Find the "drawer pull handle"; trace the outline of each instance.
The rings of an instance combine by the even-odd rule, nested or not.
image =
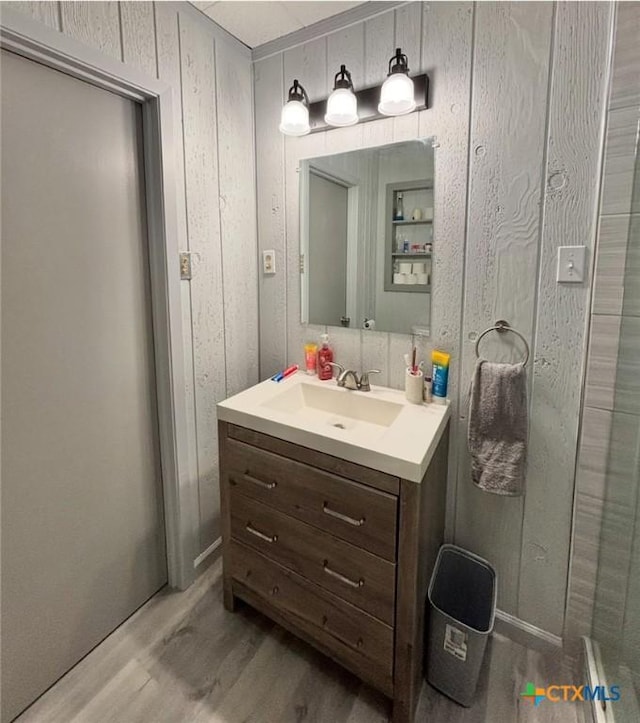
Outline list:
[[[275,543],[278,539],[278,535],[268,535],[258,530],[252,526],[251,522],[246,523],[246,530],[251,534],[267,542],[271,543]]]
[[[277,486],[277,482],[266,482],[255,477],[254,477],[247,472],[245,472],[243,476],[245,480],[255,485],[263,488],[269,490],[273,489]]]
[[[361,578],[356,581],[349,578],[331,569],[328,564],[326,559],[323,566],[325,573],[333,577],[350,586],[356,588],[361,588],[364,584],[364,580]]]
[[[323,502],[323,512],[328,515],[335,518],[354,526],[362,526],[365,522],[365,518],[356,519],[334,510],[330,509],[327,502]]]

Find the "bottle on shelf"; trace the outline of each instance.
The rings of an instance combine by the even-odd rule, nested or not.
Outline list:
[[[396,199],[396,206],[394,214],[393,220],[400,221],[404,220],[403,201],[403,196],[402,192],[398,192]]]

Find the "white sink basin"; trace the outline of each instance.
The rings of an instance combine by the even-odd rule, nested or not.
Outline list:
[[[278,383],[267,380],[231,397],[217,405],[218,418],[222,421],[241,426],[399,477],[415,482],[421,481],[444,430],[450,414],[449,405],[426,404],[418,405],[407,402],[403,391],[372,385],[370,393],[338,388],[334,379],[326,382],[299,372]]]
[[[315,384],[302,382],[292,387],[288,387],[272,398],[262,403],[264,407],[324,423],[339,429],[353,429],[357,423],[389,428],[396,419],[404,407],[400,404],[387,401],[361,393],[357,395],[348,394],[336,387],[319,386]]]

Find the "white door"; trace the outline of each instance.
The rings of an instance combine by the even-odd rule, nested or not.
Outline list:
[[[2,421],[2,721],[13,718],[166,583],[167,579],[150,300],[140,108],[133,102],[3,50],[2,55],[1,279]]]
[[[342,317],[347,316],[346,301],[347,248],[348,216],[348,187],[316,174],[311,170],[309,179],[309,322],[315,324],[340,326]]]

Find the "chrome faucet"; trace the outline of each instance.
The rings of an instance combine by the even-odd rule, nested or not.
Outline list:
[[[332,362],[329,363],[338,370],[337,386],[352,390],[358,390],[363,392],[367,392],[371,389],[370,385],[369,374],[380,373],[380,370],[374,369],[366,371],[359,376],[357,372],[349,369],[345,369],[342,365]]]

